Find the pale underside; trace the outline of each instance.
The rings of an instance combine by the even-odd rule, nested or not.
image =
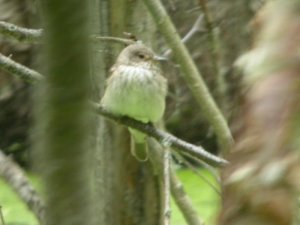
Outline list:
[[[150,122],[154,123],[160,120],[163,115],[165,107],[165,99],[167,91],[167,86],[166,79],[159,74],[157,70],[151,70],[141,67],[124,65],[120,65],[114,69],[112,74],[108,81],[106,90],[102,100],[102,105],[117,114],[128,116],[145,123]]]

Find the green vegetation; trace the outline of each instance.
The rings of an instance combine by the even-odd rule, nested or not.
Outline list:
[[[179,170],[177,173],[184,185],[185,191],[189,194],[201,217],[205,222],[205,224],[210,225],[214,224],[215,217],[217,212],[219,208],[219,204],[220,198],[216,192],[202,179],[201,179],[189,170]],[[7,225],[38,225],[38,223],[34,216],[23,202],[19,198],[11,188],[2,180],[0,180],[0,204],[2,208],[2,212]],[[185,221],[176,205],[172,204],[172,225],[186,225]],[[211,175],[205,170],[200,170],[201,174],[208,179],[213,183],[215,183]],[[34,179],[31,179],[35,185],[38,182]]]
[[[6,225],[38,225],[38,222],[34,215],[20,199],[16,194],[6,183],[6,182],[1,179],[0,180],[0,203],[2,211],[3,216],[6,223]]]
[[[216,216],[220,206],[220,196],[202,179],[190,170],[181,170],[177,172],[177,173],[182,182],[184,186],[185,190],[191,199],[198,212],[200,216],[204,221],[206,225],[211,225],[215,224]],[[176,205],[172,203],[172,225],[186,225],[184,219]],[[217,186],[217,185],[210,173],[204,170],[200,170],[201,175]]]

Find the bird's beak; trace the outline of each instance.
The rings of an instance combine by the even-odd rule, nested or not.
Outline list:
[[[158,61],[166,61],[169,59],[167,58],[162,56],[154,55],[153,60]]]

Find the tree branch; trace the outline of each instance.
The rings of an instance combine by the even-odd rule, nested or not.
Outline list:
[[[7,38],[16,40],[20,42],[35,43],[39,43],[43,35],[43,29],[31,29],[20,27],[16,25],[7,22],[1,21],[0,22],[0,33],[7,37]],[[127,45],[129,45],[135,43],[135,41],[130,39],[114,37],[109,37],[103,36],[91,35],[91,40],[95,42],[100,41],[106,41],[110,42],[121,43]]]
[[[0,53],[0,68],[9,73],[15,75],[28,82],[33,83],[34,83],[43,79],[43,76],[39,73],[14,61]]]
[[[193,205],[191,200],[184,190],[183,185],[177,176],[175,172],[171,168],[170,173],[170,185],[172,197],[174,198],[175,202],[182,213],[188,225],[203,225],[203,223],[200,218],[196,210]],[[154,168],[158,170],[160,176],[163,176],[164,164],[163,166],[164,162],[163,152],[160,146],[155,142],[153,142],[153,144],[150,153],[150,159],[152,163]]]
[[[144,2],[161,32],[164,36],[167,42],[172,49],[175,57],[177,61],[185,75],[183,77],[194,96],[201,109],[203,113],[214,129],[218,139],[220,148],[224,152],[228,152],[230,149],[233,141],[230,130],[225,119],[217,106],[208,89],[196,66],[186,48],[182,43],[177,31],[176,30],[167,13],[163,6],[159,0],[144,0]]]
[[[186,159],[180,154],[176,154],[175,157],[184,165],[192,171],[196,175],[206,183],[220,196],[221,196],[221,193],[219,189],[208,179],[204,176],[203,176],[199,170],[199,165],[194,165]],[[213,177],[215,175],[209,170],[208,170]],[[217,178],[216,180],[218,181]],[[203,163],[202,164],[203,166]]]
[[[0,176],[4,178],[4,179],[27,205],[28,207],[35,215],[39,220],[41,222],[43,218],[44,212],[44,205],[40,197],[31,184],[23,172],[23,170],[0,150]]]
[[[114,37],[102,36],[93,35],[92,37],[91,35],[91,39],[96,42],[99,41],[103,41],[114,42],[121,43],[127,45],[133,44],[136,43],[134,40],[123,38]]]
[[[178,138],[168,133],[163,131],[156,128],[151,124],[146,124],[128,117],[121,116],[113,114],[104,108],[100,105],[96,103],[92,103],[93,108],[95,109],[97,113],[115,121],[116,122],[129,127],[134,128],[142,132],[155,139],[165,147],[171,147],[182,152],[189,154],[197,158],[202,160],[211,165],[217,167],[221,167],[227,165],[229,162],[204,150],[202,147],[193,145]]]
[[[170,176],[171,184],[171,192],[177,205],[180,209],[189,225],[202,225],[204,224],[199,218],[198,214],[195,209],[192,205],[191,199],[188,197],[184,189],[183,185],[177,177],[175,172],[171,170],[171,178]]]
[[[208,8],[206,2],[206,0],[199,0],[199,4],[201,8],[204,15],[204,19],[206,27],[208,31],[208,41],[210,44],[211,53],[212,57],[213,73],[215,77],[216,93],[216,97],[220,106],[223,110],[223,112],[224,112],[226,104],[226,84],[224,79],[224,75],[222,72],[221,68],[220,49],[220,43],[219,32],[218,28],[214,26],[212,16],[209,9]]]
[[[181,41],[185,44],[186,43],[197,33],[203,31],[202,24],[203,19],[203,15],[201,13],[200,17],[199,15],[191,28],[182,39]],[[167,49],[163,54],[164,57],[169,57],[171,55],[172,51],[172,49]]]
[[[182,155],[184,155],[190,159],[188,160],[191,160],[195,162],[197,164],[201,165],[201,167],[202,167],[209,171],[214,178],[219,184],[220,182],[220,177],[218,173],[215,168],[208,164],[202,160],[191,155],[190,154],[182,153]]]
[[[163,225],[170,225],[171,212],[170,203],[171,203],[170,198],[170,173],[171,169],[170,167],[171,161],[170,159],[171,155],[169,149],[170,148],[164,148],[163,157]]]
[[[92,103],[93,108],[95,109],[97,113],[102,115],[119,123],[139,130],[144,133],[154,138],[163,145],[168,147],[169,146],[189,154],[198,158],[213,166],[218,166],[216,167],[224,166],[229,163],[227,161],[212,154],[204,150],[202,147],[193,145],[178,138],[170,134],[157,129],[152,125],[143,123],[127,117],[122,117],[113,114],[96,103]],[[40,80],[44,77],[37,72],[26,67],[0,54],[0,68],[2,68],[11,74],[16,75],[28,82],[35,82]]]
[[[34,43],[39,42],[42,36],[42,29],[31,29],[23,28],[7,22],[1,21],[0,22],[0,33],[7,37],[11,39],[14,39],[20,42],[25,42]]]

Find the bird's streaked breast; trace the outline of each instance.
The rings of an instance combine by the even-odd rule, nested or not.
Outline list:
[[[162,117],[165,107],[165,100],[167,89],[166,79],[159,74],[157,70],[148,69],[143,67],[120,65],[115,67],[112,76],[109,78],[105,94],[102,100],[102,104],[116,113],[129,116],[138,120],[145,122],[157,122]]]

